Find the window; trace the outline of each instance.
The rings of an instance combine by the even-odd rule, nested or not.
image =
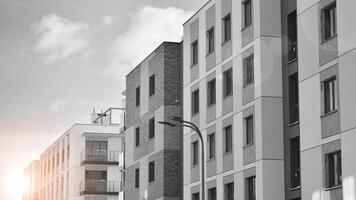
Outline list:
[[[192,196],[192,198],[190,199],[195,200],[199,200],[199,193],[193,193]]]
[[[97,171],[87,170],[89,171],[85,171],[85,179],[88,180],[107,180],[107,171]]]
[[[223,30],[223,43],[225,43],[231,40],[231,17],[229,13],[228,15],[223,18],[223,24],[222,22]]]
[[[292,61],[292,60],[296,59],[297,55],[297,19],[296,10],[288,15],[287,19],[288,33],[287,31],[288,37],[288,61]]]
[[[135,188],[138,188],[139,186],[139,179],[140,181],[139,176],[139,168],[138,168],[136,169],[135,170]]]
[[[155,135],[155,118],[151,118],[149,121],[149,139],[153,138]]]
[[[229,184],[225,184],[224,187],[224,200],[233,200],[234,198],[234,183],[227,183]]]
[[[199,89],[198,89],[194,91],[192,93],[192,115],[199,113]]]
[[[207,105],[210,106],[215,104],[216,100],[216,81],[217,80],[214,79],[210,80],[207,84]]]
[[[207,54],[209,54],[213,52],[214,52],[215,48],[215,40],[214,31],[214,27],[210,28],[207,32]]]
[[[154,161],[153,161],[149,163],[149,174],[148,177],[149,175],[148,179],[149,177],[149,182],[153,182],[155,177],[155,166]]]
[[[232,94],[233,92],[233,87],[232,72],[232,68],[229,69],[223,72],[223,91],[224,97],[226,97]]]
[[[250,177],[246,178],[246,197],[247,199],[245,200],[256,200],[256,196],[255,181],[255,176]]]
[[[62,164],[65,160],[65,151],[63,147],[61,155],[62,160]]]
[[[154,73],[151,77],[150,75],[149,82],[149,96],[150,96],[155,94],[155,77]]]
[[[192,143],[192,166],[197,165],[199,161],[197,160],[199,160],[198,149],[198,141],[196,141]]]
[[[216,200],[216,188],[215,187],[213,188],[208,189],[208,200]]]
[[[289,123],[291,124],[296,122],[299,121],[299,104],[298,79],[298,73],[292,74],[294,75],[289,76]]]
[[[191,58],[192,66],[193,66],[197,64],[198,64],[198,40],[194,41],[191,45],[191,49],[192,53],[191,52],[192,60]]]
[[[325,181],[327,189],[328,188],[335,187],[343,185],[342,184],[342,178],[341,159],[341,151],[335,151],[337,152],[330,153],[325,155],[325,173],[326,181]]]
[[[323,82],[324,96],[324,114],[326,114],[336,110],[337,108],[337,104],[336,100],[337,96],[336,91],[336,77],[333,77]]]
[[[228,153],[232,151],[232,126],[230,125],[224,128],[224,134],[225,146],[224,153]]]
[[[332,3],[332,4],[323,9],[321,14],[322,20],[322,28],[323,26],[322,33],[322,41],[324,41],[336,36],[337,32],[336,19],[336,3]]]
[[[209,134],[207,137],[208,143],[208,159],[212,159],[215,158],[215,133],[211,133],[213,134]]]
[[[136,127],[135,132],[135,145],[136,147],[140,145],[140,128],[138,127]]]
[[[244,76],[244,87],[248,85],[253,83],[254,81],[254,56],[253,54],[247,57],[243,60]]]
[[[253,115],[249,116],[245,118],[245,123],[246,139],[246,145],[252,144],[254,139],[253,136],[253,130],[254,132],[253,128],[254,124],[253,126]]]
[[[85,149],[90,151],[94,150],[107,150],[108,148],[108,142],[106,141],[98,141],[86,140],[85,147],[87,148]]]
[[[297,137],[290,140],[290,169],[291,183],[290,181],[291,186],[289,187],[293,188],[296,188],[300,186],[300,146],[299,137]]]
[[[243,2],[243,28],[245,28],[251,25],[252,23],[252,4],[251,0],[247,0]]]
[[[140,104],[140,87],[137,87],[136,90],[136,98],[135,96],[136,100],[136,106],[139,106]]]

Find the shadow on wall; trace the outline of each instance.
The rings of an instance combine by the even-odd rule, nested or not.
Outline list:
[[[355,178],[354,176],[350,176],[343,179],[342,189],[343,191],[343,200],[356,200],[355,197]],[[311,200],[331,200],[330,193],[323,190],[318,190],[314,192],[313,192]]]

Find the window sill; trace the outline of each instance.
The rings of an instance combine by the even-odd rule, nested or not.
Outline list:
[[[153,181],[148,181],[148,185],[150,185],[154,183],[154,179]]]
[[[297,186],[297,187],[290,188],[289,191],[293,191],[301,189],[301,186]]]
[[[150,138],[148,138],[148,142],[150,142],[154,140],[156,138],[154,136]]]
[[[231,41],[231,39],[230,39],[226,41],[225,41],[220,45],[223,46]]]
[[[150,98],[154,96],[156,94],[154,93],[152,94],[150,94],[149,97]]]
[[[254,84],[254,80],[253,82],[246,84],[244,84],[243,88],[247,88],[249,86]]]
[[[246,148],[250,146],[254,145],[254,142],[248,144],[244,144],[243,148]]]
[[[336,110],[331,111],[327,113],[321,115],[320,118],[322,118],[333,114],[337,112],[338,112],[337,108]]]
[[[251,23],[247,25],[242,28],[241,31],[243,31],[248,28],[253,24]]]
[[[207,57],[214,53],[215,51],[214,49],[214,51],[207,53],[205,57]]]
[[[191,117],[195,117],[195,116],[199,115],[199,112],[192,114]]]
[[[212,103],[214,104],[207,105],[207,109],[208,108],[212,107],[216,105],[216,103]]]
[[[337,37],[337,34],[335,34],[335,35],[323,40],[323,42],[322,40],[320,44],[322,45],[333,39]]]
[[[216,158],[214,157],[212,158],[208,158],[206,162],[211,162],[216,160]]]
[[[194,164],[196,165],[192,165],[191,168],[191,169],[195,168],[199,166],[199,164]]]
[[[300,123],[299,120],[292,123],[290,123],[289,122],[288,127],[290,127],[294,126]]]
[[[224,100],[228,98],[234,94],[232,92],[231,94],[225,95],[223,96],[223,100]]]
[[[223,153],[223,157],[228,155],[233,153],[231,152],[233,151],[228,151],[230,152],[225,152]]]
[[[340,186],[336,186],[325,188],[324,187],[324,191],[328,191],[335,190],[343,187],[341,186],[343,185],[338,185]]]
[[[193,64],[189,67],[192,68],[198,65],[198,63],[194,64]]]
[[[296,57],[290,60],[289,59],[287,63],[288,65],[298,60],[298,57]]]

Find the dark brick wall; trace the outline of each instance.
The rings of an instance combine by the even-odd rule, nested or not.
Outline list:
[[[164,196],[167,197],[181,197],[182,193],[182,161],[181,150],[165,150],[164,155],[164,175],[165,173],[164,180]]]
[[[141,83],[140,74],[141,66],[139,65],[132,71],[126,76],[126,114],[127,112],[126,118],[127,122],[126,120],[127,127],[131,127],[139,117],[140,113],[140,106],[136,106],[136,88],[141,85],[139,84]]]
[[[138,168],[139,168],[139,163],[137,163],[125,169],[125,184],[124,188],[125,194],[125,200],[138,200],[139,198],[139,189],[137,188],[135,188],[135,175],[134,177],[135,169]],[[140,173],[142,173],[141,170],[143,169],[140,169]],[[141,179],[140,181],[142,181]]]

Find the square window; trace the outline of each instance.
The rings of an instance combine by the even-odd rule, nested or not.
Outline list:
[[[232,126],[230,125],[224,128],[224,139],[225,144],[224,153],[227,153],[232,152]]]
[[[191,108],[192,110],[192,115],[194,115],[198,113],[199,113],[199,89],[198,89],[192,92],[192,94],[191,99],[192,97],[192,106],[191,104],[192,108]]]
[[[149,182],[153,182],[155,177],[155,165],[154,161],[153,161],[149,163],[149,176],[148,179],[149,177]]]
[[[342,185],[342,175],[341,156],[341,151],[337,151],[335,152],[326,154],[325,157],[325,174],[326,182],[325,180],[326,186],[326,188],[328,188],[340,186]]]
[[[337,108],[337,96],[336,81],[336,77],[333,77],[323,82],[324,96],[324,114],[326,114],[335,111]]]
[[[251,25],[252,23],[252,4],[251,0],[247,0],[243,2],[243,7],[242,5],[243,11],[243,28],[245,28]]]
[[[136,147],[140,145],[140,128],[138,127],[136,127],[135,132],[135,145]]]
[[[223,43],[225,43],[231,40],[231,17],[229,13],[228,15],[223,18],[223,24],[222,22],[223,30]]]
[[[137,87],[136,90],[136,97],[135,95],[136,102],[136,106],[139,106],[140,104],[140,87]]]
[[[336,1],[325,8],[321,11],[322,23],[322,41],[324,41],[336,36],[337,32],[336,17]]]
[[[191,54],[192,58],[191,61],[193,67],[195,65],[198,64],[198,40],[194,41],[191,45]]]
[[[151,118],[149,121],[149,139],[153,138],[155,135],[155,118]]]
[[[207,32],[207,54],[209,54],[213,52],[214,52],[215,48],[215,40],[214,31],[214,27],[210,28]]]
[[[233,87],[232,72],[232,68],[229,68],[229,69],[223,72],[223,96],[225,97],[230,96],[233,92]]]
[[[208,143],[207,141],[208,145],[208,159],[212,159],[215,158],[215,147],[216,149],[215,144],[216,146],[215,141],[215,133],[211,133],[213,134],[209,134],[207,137]]]
[[[254,56],[253,54],[247,57],[243,60],[244,77],[244,87],[246,87],[248,85],[253,83],[254,81]]]
[[[254,142],[253,133],[254,130],[253,126],[254,128],[253,121],[253,115],[246,117],[245,120],[245,128],[246,134],[245,132],[246,139],[245,144],[248,145],[253,143]]]
[[[210,80],[207,84],[207,105],[210,106],[215,104],[216,100],[216,79],[214,79]]]
[[[198,145],[198,141],[196,141],[192,143],[192,160],[191,158],[192,162],[192,166],[194,166],[198,164],[199,162],[199,154]]]
[[[150,96],[155,94],[155,77],[154,73],[151,77],[150,75],[149,82],[149,96]]]

